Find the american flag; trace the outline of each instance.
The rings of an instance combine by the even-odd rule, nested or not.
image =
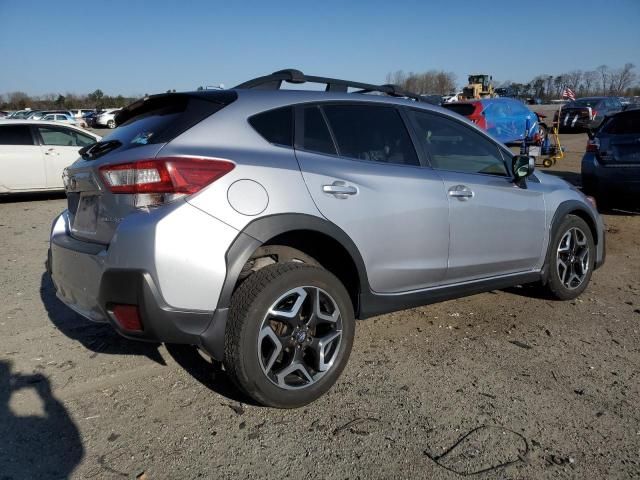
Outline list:
[[[575,100],[575,95],[573,91],[573,90],[566,86],[562,92],[562,98],[568,98],[571,100]]]

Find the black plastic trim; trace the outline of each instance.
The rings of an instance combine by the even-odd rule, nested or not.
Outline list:
[[[598,222],[591,211],[584,204],[577,200],[568,200],[561,203],[557,208],[552,219],[550,229],[550,241],[553,238],[555,231],[559,224],[566,215],[578,210],[588,215],[591,221],[591,224],[596,250],[602,249],[602,254],[598,260],[596,255],[596,261],[593,268],[597,269],[603,265],[606,257],[606,246],[605,231],[599,231]]]
[[[489,278],[455,285],[438,287],[422,291],[402,294],[378,294],[371,292],[361,295],[360,314],[361,319],[439,302],[498,289],[539,281],[541,277],[541,272],[527,272],[521,274]]]
[[[150,274],[144,270],[126,269],[108,269],[103,273],[98,296],[98,302],[109,321],[118,332],[125,337],[140,340],[159,342],[187,344],[199,344],[200,335],[209,325],[213,317],[213,311],[191,310],[179,310],[168,306],[162,297]],[[143,332],[123,330],[112,315],[112,308],[114,304],[125,304],[138,306],[143,326]]]

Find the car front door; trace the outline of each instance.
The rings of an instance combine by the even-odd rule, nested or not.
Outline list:
[[[520,188],[514,184],[505,160],[506,152],[489,138],[472,127],[448,116],[412,109],[409,114],[412,118],[416,135],[427,153],[432,166],[443,179],[450,207],[450,251],[446,281],[454,283],[532,270],[541,258],[545,234],[545,207],[542,189],[533,181],[528,182],[528,188]]]
[[[69,128],[61,126],[54,126],[44,125],[36,127],[40,142],[40,148],[44,157],[45,161],[46,183],[48,188],[64,188],[62,178],[63,169],[72,164],[79,156],[78,149],[96,142],[93,138]]]
[[[46,188],[46,183],[43,157],[39,146],[35,144],[30,126],[26,124],[8,125],[0,125],[0,191],[16,191]]]
[[[448,250],[448,206],[442,180],[436,172],[421,165],[400,111],[393,106],[374,104],[346,104],[300,105],[296,110],[296,154],[305,181],[312,197],[322,215],[339,227],[352,239],[364,259],[371,289],[380,293],[402,292],[428,287],[440,283],[446,274]]]

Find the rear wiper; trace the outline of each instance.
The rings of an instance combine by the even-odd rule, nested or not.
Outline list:
[[[110,140],[103,142],[98,142],[94,144],[84,147],[78,151],[84,160],[90,160],[95,159],[109,152],[122,146],[122,142],[118,140]]]

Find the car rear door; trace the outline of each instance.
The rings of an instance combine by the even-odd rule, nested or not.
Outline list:
[[[8,125],[0,125],[0,191],[25,190],[32,190],[46,188],[46,182],[43,157],[39,146],[35,144],[30,125],[26,124]]]
[[[61,126],[39,125],[35,127],[40,144],[40,147],[44,160],[47,188],[64,188],[62,178],[62,174],[65,168],[72,164],[79,156],[78,152],[80,148],[95,142],[92,138],[87,135],[82,134],[72,129]]]
[[[357,104],[346,103],[299,106],[296,111],[296,153],[306,185],[317,207],[324,216],[343,230],[354,242],[361,254],[366,265],[370,285],[373,291],[383,293],[401,292],[423,288],[440,283],[446,274],[448,250],[448,207],[442,180],[435,171],[422,167],[400,111],[393,106],[361,102]]]
[[[520,188],[514,185],[500,147],[485,135],[473,128],[448,116],[420,110],[411,110],[410,114],[417,135],[428,154],[432,166],[442,178],[449,202],[450,248],[446,282],[453,283],[532,270],[541,258],[545,233],[545,207],[542,189],[534,182],[529,182],[528,188]]]

